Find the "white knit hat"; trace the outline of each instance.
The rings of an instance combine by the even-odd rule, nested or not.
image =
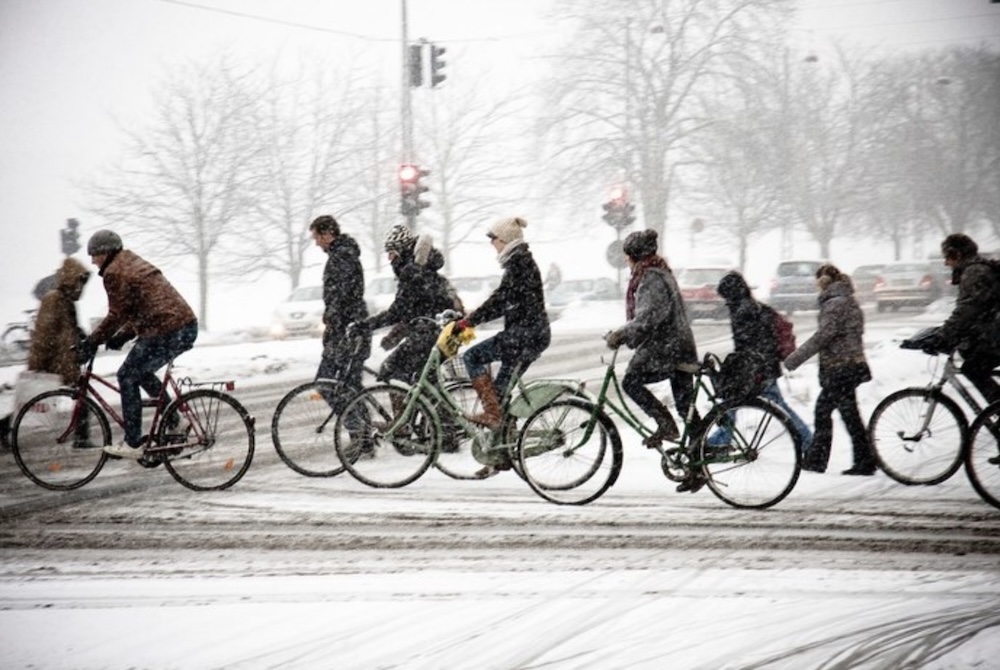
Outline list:
[[[515,240],[523,239],[523,228],[527,226],[527,222],[523,219],[519,217],[511,217],[497,220],[489,229],[488,236],[497,238],[505,243],[509,243]]]

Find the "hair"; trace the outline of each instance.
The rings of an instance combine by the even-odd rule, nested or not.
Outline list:
[[[815,274],[816,279],[821,280],[825,280],[823,287],[835,282],[843,282],[853,287],[853,283],[849,275],[844,273],[832,263],[827,263],[820,266],[817,270]]]
[[[329,215],[321,215],[312,221],[309,227],[309,230],[320,234],[330,233],[328,234],[339,235],[340,233],[340,228],[339,224],[333,216]]]
[[[634,261],[637,261],[653,255],[657,252],[658,244],[658,234],[653,228],[640,231],[636,231],[629,234],[624,241],[622,248],[624,253]]]
[[[947,259],[950,258],[962,260],[974,256],[978,254],[978,244],[967,235],[962,233],[954,233],[949,235],[942,241],[941,246],[942,255]]]

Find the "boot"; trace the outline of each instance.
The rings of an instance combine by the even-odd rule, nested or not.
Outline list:
[[[658,429],[643,441],[647,448],[658,448],[664,440],[671,441],[677,441],[679,438],[679,429],[670,412],[666,412],[657,418]]]
[[[868,476],[874,475],[876,471],[876,466],[875,459],[867,439],[862,440],[855,440],[853,444],[853,466],[841,473],[845,475]]]
[[[465,417],[470,421],[493,430],[497,430],[501,424],[501,410],[492,377],[486,373],[471,380],[473,388],[477,393],[483,409],[482,413]]]

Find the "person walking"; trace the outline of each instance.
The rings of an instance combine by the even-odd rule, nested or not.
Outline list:
[[[98,230],[88,241],[88,253],[103,280],[108,302],[108,314],[80,346],[81,357],[87,359],[93,356],[99,346],[106,343],[109,349],[119,349],[132,338],[137,339],[117,372],[125,431],[123,444],[105,446],[104,451],[113,456],[138,459],[143,456],[142,413],[140,387],[153,399],[161,393],[162,382],[155,373],[178,355],[192,347],[198,336],[198,322],[193,310],[158,268],[124,247],[120,236],[111,230]]]
[[[626,324],[608,334],[606,341],[609,348],[616,349],[623,344],[636,350],[622,379],[622,389],[646,414],[656,421],[657,428],[643,443],[650,448],[657,448],[665,441],[676,441],[680,435],[678,426],[669,409],[646,386],[650,384],[669,379],[675,405],[683,420],[687,418],[693,395],[693,376],[678,367],[687,364],[697,364],[698,358],[693,333],[679,289],[672,271],[664,258],[658,254],[658,233],[654,230],[649,229],[628,234],[622,246],[631,273],[626,292]],[[697,483],[685,481],[678,486],[679,491],[695,490]]]
[[[815,355],[819,355],[819,380],[821,389],[814,408],[814,432],[812,441],[803,463],[803,469],[815,472],[825,472],[830,454],[833,432],[832,412],[837,410],[846,426],[853,445],[853,465],[841,474],[867,476],[875,474],[876,463],[865,425],[859,411],[856,390],[859,385],[872,379],[864,352],[864,315],[854,295],[853,285],[849,277],[832,264],[823,264],[815,273],[819,304],[818,325],[816,332],[785,359],[784,363],[787,369],[794,370]]]

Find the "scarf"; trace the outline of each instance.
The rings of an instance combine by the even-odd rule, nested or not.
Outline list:
[[[660,268],[669,272],[669,267],[663,258],[655,254],[650,255],[634,263],[631,276],[628,285],[626,293],[626,316],[627,320],[632,320],[635,316],[635,295],[642,278],[647,270],[652,267]]]
[[[524,239],[515,239],[505,245],[504,249],[498,255],[497,259],[501,267],[505,267],[507,261],[513,252],[524,243]]]

